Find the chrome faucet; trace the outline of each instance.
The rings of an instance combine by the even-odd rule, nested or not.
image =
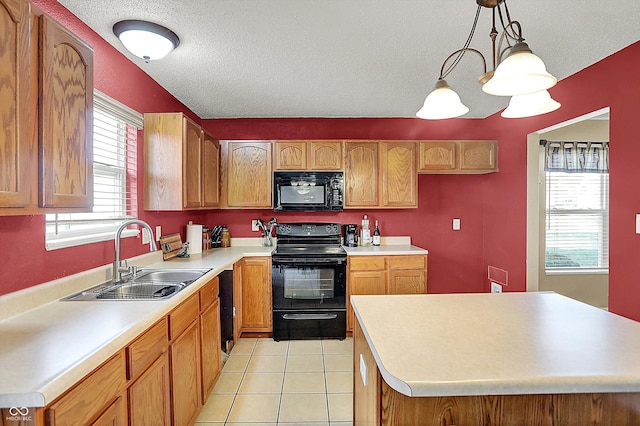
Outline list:
[[[124,275],[130,275],[135,272],[136,267],[128,267],[127,260],[121,261],[120,258],[120,252],[121,236],[124,229],[133,224],[140,225],[148,230],[150,238],[149,246],[152,253],[157,250],[155,243],[154,236],[151,227],[144,221],[136,219],[132,219],[126,221],[120,225],[116,232],[115,239],[115,260],[113,264],[112,275],[112,281],[115,282],[120,281]]]

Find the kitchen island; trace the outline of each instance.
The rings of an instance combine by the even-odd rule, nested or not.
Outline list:
[[[357,320],[354,330],[354,424],[410,425],[520,425],[591,424],[640,425],[640,324],[554,293],[507,293],[503,294],[467,294],[368,296],[352,296],[351,301]]]

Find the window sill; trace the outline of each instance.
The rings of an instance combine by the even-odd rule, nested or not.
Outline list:
[[[566,269],[564,270],[545,270],[545,274],[548,276],[571,275],[606,275],[610,272],[608,270],[592,269]]]
[[[46,241],[45,247],[47,251],[49,251],[77,246],[99,242],[107,241],[115,239],[115,231],[103,233],[70,237],[66,238],[57,238]],[[140,230],[134,229],[124,229],[121,236],[123,238],[136,237],[140,234]]]

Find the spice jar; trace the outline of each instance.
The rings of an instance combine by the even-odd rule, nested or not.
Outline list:
[[[221,247],[230,247],[230,234],[227,228],[225,226],[222,230],[221,235]]]

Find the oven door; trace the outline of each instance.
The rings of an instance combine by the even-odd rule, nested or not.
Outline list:
[[[303,259],[273,260],[272,277],[273,310],[311,310],[315,311],[341,309],[346,309],[346,262],[342,260],[316,259]]]

